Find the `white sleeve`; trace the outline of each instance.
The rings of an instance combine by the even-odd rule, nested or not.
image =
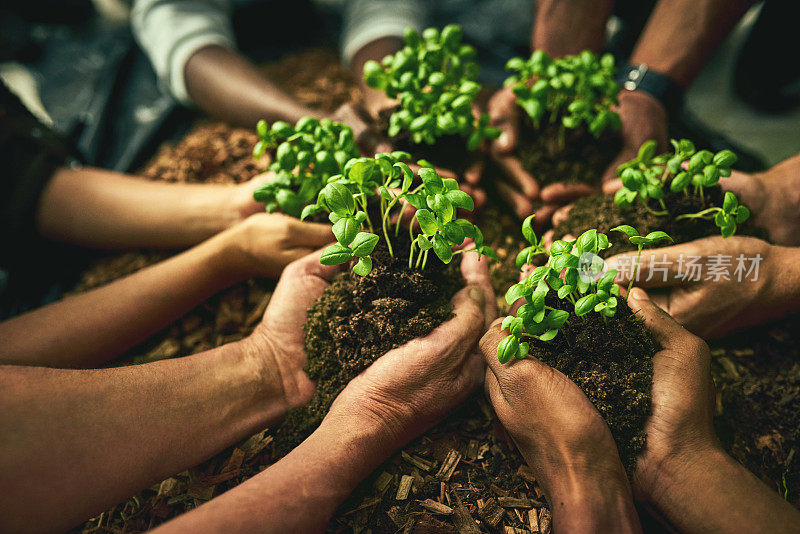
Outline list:
[[[341,46],[342,61],[348,66],[354,55],[364,46],[371,42],[384,37],[402,37],[406,28],[411,27],[419,31],[424,28],[428,16],[428,12],[425,1],[420,0],[348,0],[345,7]]]
[[[185,104],[192,103],[186,88],[184,72],[185,65],[193,54],[201,48],[211,45],[218,45],[228,48],[235,48],[235,40],[230,19],[230,8],[228,0],[135,0],[131,14],[131,23],[135,39],[148,57],[161,83],[176,99]]]

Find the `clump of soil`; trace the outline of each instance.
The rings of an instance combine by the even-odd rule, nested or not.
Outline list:
[[[606,130],[599,139],[595,139],[584,126],[574,129],[560,129],[560,121],[543,123],[537,130],[528,116],[523,113],[518,152],[518,156],[524,168],[543,186],[558,182],[579,182],[594,185],[599,185],[605,170],[619,152],[621,144],[618,134]],[[562,139],[560,131],[565,132]]]
[[[340,275],[309,310],[305,327],[305,348],[308,360],[305,370],[316,386],[314,396],[306,406],[290,412],[275,434],[275,451],[280,457],[308,437],[323,419],[334,399],[351,380],[383,354],[415,338],[423,337],[452,316],[451,297],[464,285],[455,260],[446,266],[431,253],[424,270],[408,269],[409,237],[403,234],[393,244],[397,254],[392,259],[382,240],[373,254],[373,271],[364,278],[350,272]]]
[[[586,230],[594,228],[608,236],[611,247],[600,254],[605,257],[636,249],[621,232],[610,232],[610,229],[623,224],[633,226],[643,235],[656,230],[662,230],[672,237],[675,243],[682,243],[719,234],[719,230],[712,220],[690,219],[674,220],[678,215],[689,213],[695,213],[712,206],[722,206],[724,193],[719,186],[705,189],[703,202],[698,196],[667,191],[664,200],[669,216],[657,216],[650,212],[638,202],[626,208],[618,207],[611,195],[593,195],[581,198],[575,202],[567,218],[554,228],[554,234],[558,238],[568,235],[578,236]],[[748,235],[762,237],[763,233],[748,220],[737,228],[737,235]],[[670,243],[661,243],[657,246],[666,246]]]
[[[644,424],[650,412],[653,369],[652,358],[660,348],[646,327],[621,299],[615,316],[607,319],[595,312],[578,318],[572,311],[568,322],[553,340],[544,342],[532,338],[530,352],[542,361],[562,372],[580,387],[600,413],[610,428],[623,464],[629,476],[633,473],[638,455],[645,443]],[[549,293],[547,301],[549,306],[570,311],[571,303]]]
[[[467,139],[459,135],[453,134],[437,138],[436,143],[432,145],[425,143],[413,143],[408,132],[402,131],[397,136],[389,138],[394,149],[409,152],[414,160],[425,159],[436,167],[452,171],[458,177],[462,177],[465,171],[477,161],[478,157],[474,152],[470,152],[466,147]],[[389,118],[396,109],[381,110],[376,126],[383,135],[388,137],[388,130]]]

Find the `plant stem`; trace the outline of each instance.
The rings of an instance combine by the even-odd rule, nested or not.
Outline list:
[[[626,300],[627,302],[631,289],[632,289],[633,281],[637,278],[640,260],[643,248],[643,246],[639,244],[637,255],[636,262],[633,274],[629,282],[626,294]]]
[[[656,211],[649,207],[646,202],[642,204],[648,212],[656,216],[664,216],[668,215],[668,211],[664,210],[665,211]]]

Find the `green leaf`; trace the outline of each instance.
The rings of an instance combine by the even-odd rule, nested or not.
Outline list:
[[[418,209],[415,216],[419,223],[423,233],[428,236],[432,236],[438,232],[439,228],[434,215],[432,212],[426,209]]]
[[[550,256],[559,256],[564,254],[568,254],[572,251],[573,245],[572,243],[562,240],[558,240],[553,242],[550,249]]]
[[[750,216],[750,211],[747,207],[743,205],[739,205],[736,214],[736,224],[740,224],[746,221]]]
[[[572,292],[573,287],[569,285],[565,285],[560,288],[559,289],[557,294],[560,299],[563,299]]]
[[[372,253],[379,240],[379,236],[375,234],[367,232],[359,232],[354,239],[351,245],[353,255],[362,258],[366,257]]]
[[[367,276],[371,272],[372,268],[372,259],[369,257],[362,257],[353,267],[353,272],[360,276]]]
[[[687,172],[679,172],[673,179],[670,185],[670,190],[674,192],[678,192],[686,188],[690,184],[691,180],[691,175]]]
[[[584,252],[588,252],[597,253],[597,229],[590,229],[581,234],[576,243],[577,252],[580,254]]]
[[[276,201],[280,207],[282,212],[293,217],[298,217],[301,215],[302,207],[302,203],[296,193],[295,193],[289,189],[279,189],[275,196]]]
[[[517,352],[516,358],[521,360],[524,359],[528,355],[530,347],[528,342],[520,342],[519,345],[518,354]]]
[[[464,232],[461,226],[456,223],[452,221],[444,225],[443,233],[445,238],[452,244],[456,246],[462,244],[465,238]]]
[[[429,238],[421,234],[419,234],[415,240],[418,246],[421,251],[429,250],[433,245]]]
[[[258,121],[256,128],[257,133],[260,137],[264,138],[268,135],[269,129],[268,125],[264,119]]]
[[[455,213],[453,206],[444,194],[436,194],[427,197],[426,202],[428,206],[438,217],[442,223],[450,222],[453,218]]]
[[[737,159],[736,154],[729,150],[723,150],[714,155],[712,160],[714,164],[720,167],[729,167],[736,163]]]
[[[320,208],[314,204],[306,205],[301,214],[301,220],[305,220],[306,218],[311,216],[319,212]]]
[[[339,243],[344,246],[350,246],[360,229],[360,225],[354,218],[346,217],[338,220],[333,226],[333,233]]]
[[[735,195],[731,192],[726,192],[724,196],[723,206],[722,207],[725,212],[730,213],[738,206],[738,200]]]
[[[552,328],[558,328],[567,322],[569,316],[569,312],[562,310],[552,310],[545,321],[547,325]]]
[[[589,294],[580,298],[575,304],[575,314],[578,316],[582,316],[588,313],[593,310],[594,306],[598,303],[598,299],[597,295],[593,294]]]
[[[635,236],[630,238],[630,242],[635,245],[640,246],[645,246],[651,244],[650,239],[649,241],[646,237],[640,236]]]
[[[532,227],[532,222],[536,214],[532,214],[525,218],[522,224],[522,231],[523,235],[527,241],[529,241],[532,245],[536,245],[538,243],[536,235]]]
[[[638,152],[637,158],[640,162],[644,164],[648,164],[653,157],[655,156],[657,148],[656,140],[649,140],[642,144]]]
[[[464,209],[470,211],[474,210],[474,201],[470,195],[458,189],[454,189],[446,191],[445,196],[451,203],[454,207]]]
[[[501,364],[505,364],[515,357],[519,352],[519,342],[514,336],[510,335],[500,341],[497,351],[498,357]]]
[[[355,209],[355,201],[351,192],[345,185],[337,182],[331,182],[323,190],[324,197],[328,207],[332,211],[343,217],[352,214]]]
[[[668,241],[672,242],[673,240],[669,235],[662,231],[655,231],[649,233],[644,237],[650,242],[647,244],[652,244],[661,241],[669,240]]]
[[[515,264],[518,270],[523,268],[523,266],[530,263],[533,255],[534,247],[530,246],[525,248],[518,253],[516,257]]]
[[[538,336],[541,341],[547,341],[551,340],[556,337],[557,333],[558,333],[558,329],[551,329]]]
[[[427,204],[426,202],[426,198],[424,195],[416,194],[406,194],[404,197],[409,204],[418,210],[426,208]]]
[[[434,252],[444,264],[448,264],[452,259],[453,255],[451,245],[442,235],[440,232],[433,236],[433,248]]]
[[[522,284],[513,284],[506,293],[505,297],[506,301],[509,306],[514,304],[519,298],[523,298],[528,294],[530,290],[526,285]]]
[[[423,182],[424,186],[428,193],[433,195],[444,193],[444,184],[440,176],[433,168],[428,167],[424,167],[419,170],[419,175]]]
[[[324,249],[320,261],[321,264],[326,265],[337,265],[345,263],[352,258],[352,252],[349,248],[336,243]]]

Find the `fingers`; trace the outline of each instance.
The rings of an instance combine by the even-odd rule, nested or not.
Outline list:
[[[529,199],[534,200],[539,197],[539,186],[535,179],[524,168],[520,160],[516,157],[503,155],[493,154],[493,159],[503,172],[512,187]]]
[[[438,327],[426,337],[419,340],[420,343],[430,345],[430,350],[420,346],[416,352],[423,353],[441,352],[444,345],[448,348],[451,354],[466,355],[472,350],[480,335],[485,329],[484,308],[487,304],[483,290],[478,286],[466,286],[455,294],[452,300],[454,317]]]
[[[536,216],[533,221],[533,226],[535,230],[540,231],[550,223],[553,216],[560,206],[551,204],[546,204],[537,208],[535,212]]]
[[[681,352],[696,352],[705,348],[705,343],[678,324],[675,320],[652,301],[644,290],[640,288],[632,288],[627,300],[629,307],[643,318],[646,326],[652,333],[663,349]]]
[[[668,287],[684,283],[687,273],[682,271],[685,260],[691,256],[689,252],[694,250],[684,245],[675,246],[643,251],[639,263],[638,272],[635,268],[637,253],[633,252],[615,255],[606,261],[606,268],[618,270],[616,281],[621,284],[627,284],[633,277],[635,285],[647,288]]]
[[[333,241],[332,226],[328,224],[305,222],[299,220],[291,217],[286,217],[289,219],[288,226],[289,238],[292,244],[296,246],[305,248],[316,249]]]
[[[288,265],[284,271],[279,281],[279,286],[284,283],[284,279],[288,282],[301,282],[309,276],[321,279],[326,285],[333,280],[333,278],[345,269],[348,265],[336,265],[330,266],[321,264],[320,259],[324,249],[319,249],[304,256]],[[300,293],[305,293],[305,291],[300,291]]]
[[[637,154],[630,150],[622,150],[606,169],[602,178],[603,188],[604,193],[614,192],[621,187],[621,181],[617,177],[617,168],[621,165],[636,158]],[[618,187],[612,191],[606,191],[607,185],[614,181],[619,181],[619,187]]]
[[[480,183],[484,170],[485,166],[485,162],[483,159],[479,159],[470,165],[464,172],[464,181],[476,188]]]
[[[497,303],[494,292],[491,285],[489,274],[489,259],[486,257],[479,257],[474,253],[465,253],[461,262],[461,271],[467,286],[481,291],[484,302],[483,306],[484,314],[484,328],[488,328],[491,323],[497,316]]]
[[[491,126],[500,129],[501,133],[500,137],[492,142],[492,150],[498,153],[507,155],[513,152],[516,148],[518,142],[519,122],[519,113],[516,104],[516,97],[510,89],[504,89],[495,93],[488,103],[488,112]]]
[[[562,204],[570,202],[582,197],[598,193],[598,189],[588,184],[582,183],[577,183],[559,182],[547,186],[541,190],[541,197],[544,202],[550,204]]]
[[[568,204],[557,209],[553,214],[552,218],[552,222],[553,226],[557,226],[566,221],[573,206],[572,204]]]
[[[497,181],[495,185],[499,194],[512,209],[518,218],[523,219],[533,212],[533,202],[502,181]],[[537,222],[538,217],[534,221],[535,225]]]
[[[610,195],[614,194],[623,187],[622,182],[620,178],[613,178],[603,182],[602,186],[602,190],[603,194]]]

